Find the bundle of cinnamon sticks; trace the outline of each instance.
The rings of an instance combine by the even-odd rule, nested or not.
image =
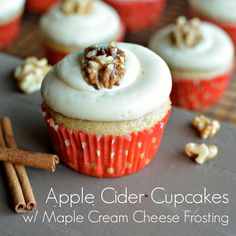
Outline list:
[[[25,169],[25,166],[44,169],[49,170],[54,172],[57,164],[59,163],[59,158],[55,155],[40,153],[30,152],[17,149],[17,145],[15,141],[12,127],[10,119],[8,117],[4,117],[1,119],[0,132],[0,161],[3,161],[3,166],[5,173],[9,189],[12,199],[14,208],[17,213],[22,213],[32,211],[36,209],[36,202],[29,179]]]

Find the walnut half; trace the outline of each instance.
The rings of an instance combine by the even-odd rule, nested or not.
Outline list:
[[[113,43],[109,43],[108,47],[100,47],[92,46],[85,49],[81,57],[81,65],[82,73],[86,82],[93,87],[98,90],[103,86],[105,88],[110,89],[114,86],[119,86],[125,72],[125,53],[120,49]]]
[[[200,19],[196,18],[189,20],[188,20],[183,16],[181,16],[177,18],[173,31],[171,33],[171,37],[173,44],[177,47],[181,47],[183,46],[191,48],[197,46],[202,40],[202,36],[200,27],[201,25]]]
[[[216,120],[212,120],[203,115],[201,115],[194,118],[193,125],[200,133],[201,138],[204,139],[208,139],[206,138],[213,137],[220,129],[220,123]]]
[[[49,71],[52,67],[52,66],[48,64],[48,62],[46,58],[39,59],[35,57],[29,57],[25,59],[25,63],[22,65],[17,67],[14,72],[14,76],[18,83],[19,87],[23,92],[27,94],[40,90],[42,82],[45,76]]]
[[[78,14],[89,14],[92,10],[94,0],[64,0],[64,1],[61,6],[61,10],[65,15]]]
[[[194,158],[196,163],[201,164],[205,163],[207,161],[214,159],[217,154],[218,154],[218,150],[217,146],[213,145],[201,144],[191,143],[187,143],[185,147],[185,153],[190,157]]]

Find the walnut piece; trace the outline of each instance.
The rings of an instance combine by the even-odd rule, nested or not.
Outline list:
[[[171,34],[171,38],[173,43],[176,47],[183,47],[183,46],[191,48],[197,46],[202,40],[202,36],[200,26],[201,26],[201,22],[198,18],[190,19],[192,20],[188,20],[183,16],[179,16],[181,17],[177,18],[174,28]]]
[[[218,154],[218,150],[217,146],[213,145],[200,144],[192,143],[187,143],[185,147],[185,153],[190,157],[194,158],[196,163],[201,164],[205,163],[207,161],[214,159],[217,154]]]
[[[85,49],[82,55],[81,60],[81,67],[84,78],[87,83],[92,86],[97,90],[101,88],[102,85],[105,88],[110,89],[114,86],[119,86],[120,82],[124,76],[125,70],[125,53],[120,49],[113,43],[109,43],[108,47],[100,47],[92,46]]]
[[[66,15],[77,14],[88,14],[92,11],[93,5],[94,0],[64,0],[64,1],[61,7],[61,11]]]
[[[203,115],[201,115],[194,118],[193,125],[200,133],[201,138],[204,139],[208,139],[206,138],[213,137],[220,129],[220,123],[216,120],[212,120]]]
[[[38,59],[35,57],[29,57],[25,59],[25,63],[22,65],[17,67],[14,72],[14,76],[15,78],[18,82],[19,87],[23,92],[27,94],[40,90],[42,82],[45,76],[52,67],[53,66],[49,65],[47,59],[43,58],[42,59]]]

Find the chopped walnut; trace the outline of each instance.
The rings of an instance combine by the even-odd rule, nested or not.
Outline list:
[[[206,139],[210,137],[213,137],[220,129],[220,123],[216,120],[211,120],[205,116],[203,115],[202,115],[195,117],[195,118],[193,122],[193,126],[200,132],[200,135],[202,139]]]
[[[188,143],[185,147],[185,153],[190,157],[194,158],[196,163],[201,164],[205,163],[207,161],[214,159],[217,154],[218,154],[218,150],[217,146],[213,145],[200,144],[192,143]]]
[[[51,68],[50,64],[49,66],[47,61],[48,60],[44,58],[42,59],[38,59],[35,57],[29,57],[25,59],[25,63],[21,66],[17,67],[14,72],[14,76],[18,82],[19,87],[23,92],[27,94],[40,90],[42,82],[45,76]]]
[[[77,14],[89,14],[92,10],[93,4],[93,0],[64,0],[64,2],[61,7],[62,12],[66,15]]]
[[[108,89],[110,89],[114,86],[119,86],[120,82],[124,76],[125,70],[125,53],[120,49],[112,42],[108,47],[100,47],[92,46],[85,49],[82,56],[81,61],[81,66],[83,75],[87,83],[93,87],[98,90],[103,86]]]
[[[180,16],[182,17],[177,18],[174,28],[171,34],[171,36],[173,43],[176,47],[181,47],[183,46],[191,48],[197,46],[202,40],[201,28],[200,30],[201,23],[200,20],[197,18],[193,18],[195,19],[187,20],[184,16]]]

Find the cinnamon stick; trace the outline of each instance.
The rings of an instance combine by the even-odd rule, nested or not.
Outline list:
[[[58,156],[50,154],[42,153],[38,152],[34,152],[19,150],[11,148],[0,148],[0,161],[8,162],[16,164],[20,164],[28,167],[37,168],[48,170],[54,172],[56,168],[56,166],[59,162],[59,160]]]
[[[17,165],[14,165],[16,173],[18,177],[22,190],[26,205],[27,210],[31,211],[36,209],[36,202],[31,186],[28,176],[25,169],[23,165],[21,165],[15,164]],[[16,144],[14,136],[10,119],[7,117],[3,117],[2,122],[2,128],[4,135],[6,146],[10,148],[17,148],[17,144]]]
[[[8,184],[9,190],[11,194],[14,207],[15,211],[18,213],[22,213],[26,211],[26,204],[21,186],[15,169],[12,163],[3,163],[3,166]],[[2,126],[1,124],[0,127],[0,147],[4,148],[5,146],[6,148],[5,142],[3,137]]]

